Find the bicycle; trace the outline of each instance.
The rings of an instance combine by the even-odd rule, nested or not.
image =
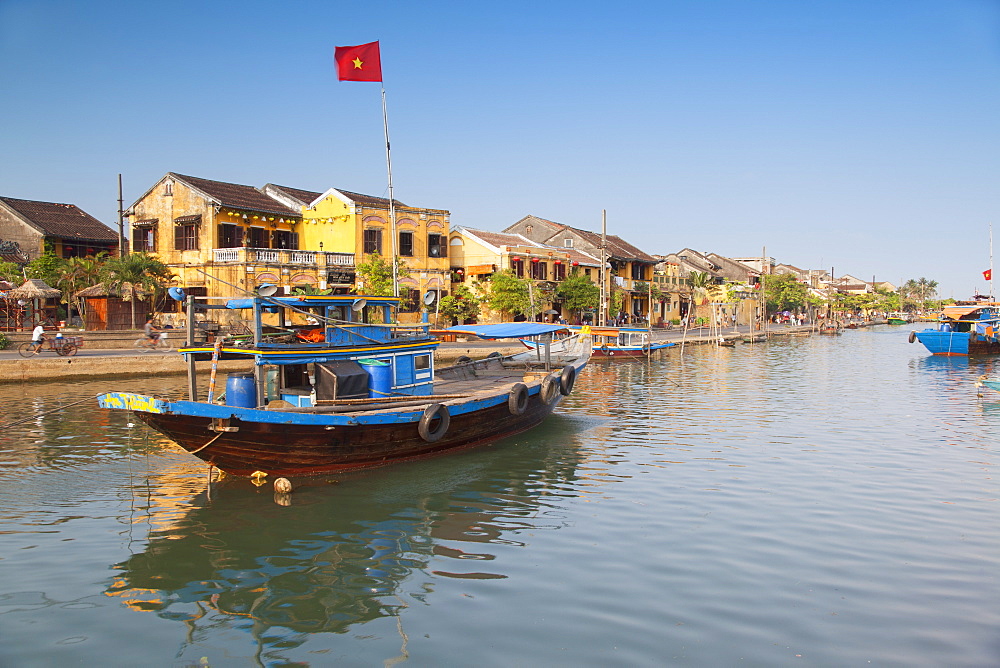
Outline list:
[[[26,342],[19,345],[18,350],[19,355],[26,358],[32,357],[43,351],[51,351],[60,356],[72,356],[76,354],[79,346],[72,341],[62,338],[47,338],[39,343],[31,342]]]
[[[160,332],[157,337],[155,342],[151,342],[147,337],[143,337],[136,340],[133,345],[136,350],[143,353],[155,350],[168,351],[173,349],[172,344],[168,341],[168,336],[166,332]]]

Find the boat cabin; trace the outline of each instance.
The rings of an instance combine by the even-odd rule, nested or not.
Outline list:
[[[236,299],[188,296],[175,288],[172,296],[187,301],[187,344],[179,350],[189,362],[189,400],[197,401],[196,361],[249,358],[254,362],[254,374],[231,375],[226,385],[227,404],[249,407],[272,405],[277,407],[314,405],[320,401],[405,395],[430,395],[433,391],[433,352],[440,343],[428,333],[428,325],[399,325],[393,321],[399,298],[350,295],[293,296],[289,297],[258,296]],[[198,335],[199,314],[226,309],[229,333],[215,337],[211,342]],[[210,396],[216,386],[210,382]]]

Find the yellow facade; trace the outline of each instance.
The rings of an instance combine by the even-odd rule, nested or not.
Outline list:
[[[402,315],[402,321],[419,320],[419,308],[412,308],[431,290],[437,298],[451,290],[448,251],[449,211],[399,206],[396,211],[397,234],[394,238],[387,200],[347,194],[332,188],[304,206],[287,198],[279,199],[251,187],[167,174],[129,209],[133,250],[146,250],[166,263],[176,275],[175,284],[200,291],[208,296],[231,296],[265,283],[276,284],[287,293],[298,287],[363,291],[356,279],[355,267],[369,258],[374,233],[381,256],[389,258],[395,250],[410,272],[400,282],[400,296],[410,301],[410,313]],[[258,207],[225,205],[222,201],[257,201]],[[208,195],[184,180],[220,193],[219,198]]]
[[[312,206],[302,207],[302,231],[299,238],[301,248],[318,250],[323,249],[330,251],[355,254],[357,250],[357,237],[356,233],[357,223],[354,205],[331,191],[327,191],[318,202],[314,202]]]

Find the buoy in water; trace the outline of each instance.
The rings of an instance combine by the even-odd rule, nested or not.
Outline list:
[[[274,480],[274,488],[276,493],[283,494],[287,494],[292,492],[292,483],[286,478],[282,477]]]

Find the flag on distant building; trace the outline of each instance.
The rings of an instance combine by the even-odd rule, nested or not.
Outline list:
[[[354,46],[335,47],[335,60],[340,81],[382,82],[380,59],[379,41]]]
[[[989,269],[982,272],[985,279],[986,280],[992,280],[992,271],[993,270]]]

